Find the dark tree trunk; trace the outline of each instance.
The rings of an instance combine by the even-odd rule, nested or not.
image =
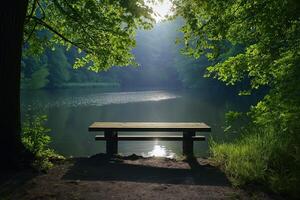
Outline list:
[[[21,60],[24,24],[26,15],[26,11],[28,3],[28,0],[9,0],[1,3],[0,12],[0,93],[0,115],[1,113],[0,122],[0,163],[1,168],[11,167],[15,167],[24,161],[24,148],[21,142],[20,129],[21,129],[20,118],[20,80]]]

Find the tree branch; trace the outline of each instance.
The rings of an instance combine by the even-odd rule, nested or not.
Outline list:
[[[72,14],[68,12],[61,6],[57,0],[54,0],[54,3],[61,13],[65,15],[66,17],[70,18],[80,26],[82,30],[85,34],[85,35],[89,36],[90,39],[94,41],[98,40],[97,39],[91,35],[90,35],[88,31],[86,31],[85,26],[84,28],[83,24],[88,24],[88,22],[84,21],[84,20],[70,4],[66,1],[65,2],[69,8],[70,9],[71,9]]]
[[[31,11],[29,15],[30,16],[26,16],[27,21],[26,22],[27,24],[30,20],[31,18],[32,20],[35,11],[37,7],[37,6],[41,9],[42,13],[42,15],[41,19],[44,19],[46,15],[45,16],[45,11],[41,4],[40,4],[39,0],[34,0],[33,3]],[[35,22],[32,29],[29,34],[27,38],[24,42],[25,43],[27,43],[33,34],[36,28],[38,23],[36,22]]]
[[[87,53],[92,53],[88,50],[83,48],[84,47],[80,45],[82,44],[76,43],[74,42],[69,39],[60,33],[51,26],[39,18],[38,18],[34,16],[30,17],[33,19],[39,24],[43,26],[58,36],[63,40],[79,48],[84,50]]]
[[[29,16],[28,21],[25,22],[29,22],[30,18],[32,17],[37,6],[39,0],[34,0],[32,4],[32,8],[30,13]]]
[[[27,38],[24,42],[25,43],[27,43],[33,34],[35,30],[38,23],[36,22],[34,25]]]
[[[97,40],[97,39],[90,35],[88,31],[86,31],[86,28],[90,28],[95,30],[99,30],[112,33],[113,34],[118,35],[122,35],[122,31],[120,32],[115,31],[110,29],[106,29],[103,27],[96,26],[92,25],[82,17],[80,13],[78,13],[78,11],[72,7],[72,6],[67,0],[63,0],[66,5],[70,11],[71,12],[69,12],[62,7],[58,1],[59,0],[54,0],[54,3],[56,6],[61,12],[61,13],[70,18],[80,26],[83,31],[87,35],[93,40]]]
[[[44,8],[42,6],[38,0],[37,3],[42,12],[42,16],[41,19],[44,19],[46,16]]]

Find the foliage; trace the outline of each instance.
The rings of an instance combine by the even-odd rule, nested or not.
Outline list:
[[[271,130],[256,128],[251,128],[243,131],[243,135],[231,143],[225,143],[211,142],[210,147],[212,159],[217,165],[221,166],[230,179],[234,186],[238,186],[255,183],[262,184],[270,188],[271,190],[285,194],[295,198],[299,195],[298,187],[300,183],[299,180],[300,172],[299,157],[299,153],[290,148],[291,140],[287,135]]]
[[[50,74],[43,79],[48,82],[44,87],[49,88],[58,88],[73,85],[89,85],[84,82],[95,83],[90,85],[99,85],[98,83],[109,83],[109,85],[120,85],[123,87],[162,87],[177,88],[182,86],[187,88],[212,87],[218,87],[222,86],[222,90],[226,88],[217,81],[203,78],[206,66],[211,63],[203,56],[200,60],[195,60],[179,53],[183,45],[176,45],[174,41],[183,36],[178,30],[184,23],[181,18],[177,18],[171,21],[168,21],[155,24],[151,30],[141,30],[137,31],[136,40],[137,46],[133,49],[133,53],[136,58],[136,62],[141,66],[137,67],[128,67],[124,68],[114,67],[106,71],[95,73],[85,68],[73,70],[71,66],[75,63],[76,59],[84,54],[78,52],[75,46],[68,50],[61,46],[56,46],[52,49],[48,48],[42,56],[28,57],[22,58],[25,65],[22,69],[23,74],[27,75],[22,81],[22,86],[28,82],[35,83],[31,78],[32,73],[39,69],[37,64],[44,65]],[[39,84],[35,87],[30,87],[38,89],[41,88]],[[35,60],[39,62],[31,62]]]
[[[50,149],[48,145],[51,141],[51,139],[49,135],[50,129],[49,129],[45,127],[45,123],[47,119],[47,116],[43,115],[41,116],[27,115],[24,122],[23,121],[22,130],[22,141],[25,147],[26,148],[31,152],[32,152],[35,157],[35,161],[33,164],[37,169],[42,170],[46,170],[52,167],[52,165],[51,160],[56,159],[62,159],[64,158],[53,151],[55,150]]]
[[[208,75],[213,76],[229,84],[234,84],[241,81],[246,78],[251,78],[251,88],[256,89],[263,85],[277,86],[279,82],[286,79],[297,65],[297,60],[299,57],[299,33],[300,25],[299,19],[300,15],[297,11],[299,3],[292,1],[266,1],[262,0],[258,1],[247,1],[243,0],[231,1],[204,0],[200,2],[192,0],[182,1],[175,1],[177,8],[177,12],[185,18],[187,23],[183,27],[185,45],[187,54],[192,55],[197,58],[203,54],[212,60],[219,58],[221,54],[230,50],[224,42],[226,40],[233,44],[242,44],[246,47],[244,51],[215,64],[208,68]]]
[[[183,26],[185,50],[186,54],[199,58],[203,54],[214,63],[207,68],[207,76],[216,78],[231,86],[240,82],[249,82],[248,87],[241,94],[267,87],[268,91],[265,97],[260,101],[246,114],[250,120],[248,129],[239,130],[243,135],[240,139],[232,144],[214,144],[212,148],[213,156],[222,163],[227,173],[241,184],[251,181],[265,183],[276,192],[284,192],[295,195],[297,191],[295,184],[299,184],[300,175],[299,171],[300,117],[300,78],[300,37],[299,33],[300,29],[300,2],[295,0],[258,0],[254,1],[240,0],[229,1],[205,0],[174,0],[178,14],[184,17],[187,23]],[[223,55],[228,54],[230,50],[226,43],[243,46],[240,50],[232,53],[227,58]]]
[[[37,89],[45,87],[49,81],[48,80],[46,77],[49,75],[48,69],[44,67],[42,67],[42,68],[32,74],[31,78],[31,82],[29,87],[32,89]]]
[[[63,0],[30,0],[27,15],[25,29],[25,49],[28,55],[41,54],[48,47],[54,47],[55,44],[60,44],[68,47],[75,46],[79,52],[83,51],[84,55],[76,60],[74,67],[77,68],[86,66],[95,71],[105,70],[112,66],[125,66],[135,64],[134,59],[131,53],[131,49],[135,46],[135,30],[139,28],[151,28],[153,20],[151,16],[152,11],[150,7],[146,6],[143,0],[125,0],[117,1],[105,0],[101,1],[95,0],[90,0],[86,1],[76,0],[69,1]],[[47,29],[52,33],[46,32]]]
[[[30,78],[23,78],[22,81],[22,88],[27,89],[38,89],[43,88],[47,85],[49,81],[48,81],[47,77],[49,74],[48,69],[44,66],[41,67],[41,68],[34,72],[32,74]]]
[[[84,68],[73,70],[71,65],[75,62],[76,58],[80,56],[75,48],[73,48],[68,52],[64,47],[56,45],[54,49],[46,49],[44,54],[37,56],[23,56],[22,61],[22,70],[21,88],[24,89],[58,88],[73,84],[85,82],[92,82],[111,83],[114,85],[118,85],[115,79],[116,74],[110,72],[106,72],[96,73]]]
[[[70,75],[68,69],[69,68],[71,67],[65,55],[65,53],[62,47],[58,48],[56,48],[53,51],[48,49],[47,53],[48,61],[47,66],[49,70],[49,77],[48,75],[49,84],[46,86],[51,88],[58,87],[69,80],[70,79]]]
[[[22,67],[21,88],[26,89],[39,89],[44,87],[48,84],[49,80],[48,81],[47,77],[49,73],[47,66],[46,67],[47,57],[46,56],[42,56],[38,58],[32,57],[24,57],[22,61]]]

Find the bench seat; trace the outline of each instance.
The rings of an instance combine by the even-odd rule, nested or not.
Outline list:
[[[125,132],[123,131],[129,132],[134,131],[139,132],[137,131],[163,132],[184,132],[188,131],[197,132],[210,132],[211,128],[207,125],[204,123],[176,122],[95,122],[89,126],[89,131],[118,131]]]

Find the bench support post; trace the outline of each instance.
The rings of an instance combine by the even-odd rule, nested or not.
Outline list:
[[[183,141],[182,145],[183,151],[183,155],[188,156],[186,157],[190,157],[194,155],[193,152],[193,142],[192,137],[195,136],[195,132],[183,132]]]
[[[107,155],[113,155],[118,153],[118,135],[117,131],[112,131],[108,130],[104,132],[104,135],[106,139],[106,151]]]

